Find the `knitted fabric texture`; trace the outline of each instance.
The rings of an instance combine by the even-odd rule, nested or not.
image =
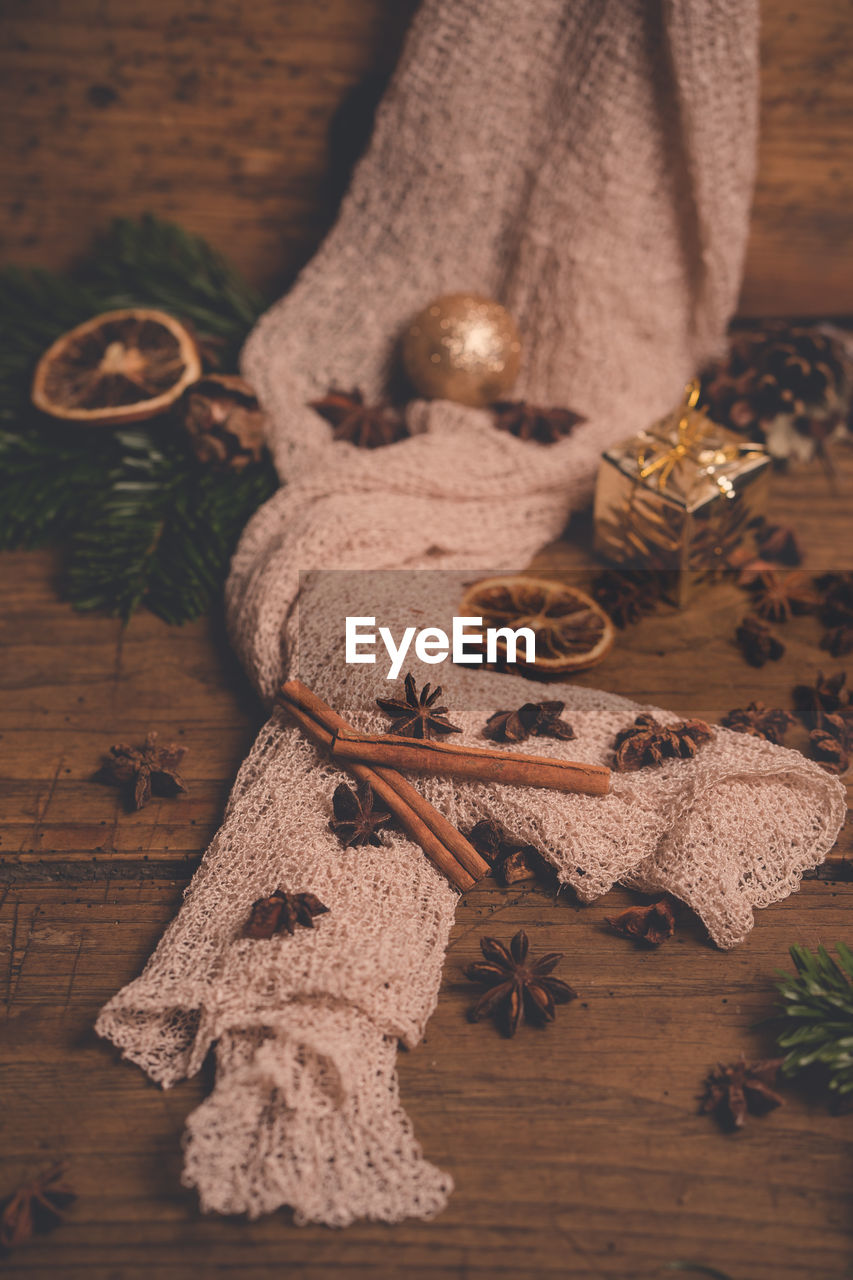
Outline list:
[[[757,105],[757,0],[465,0],[426,0],[416,17],[397,74],[378,112],[372,144],[356,172],[337,225],[289,294],[262,318],[244,351],[244,371],[271,416],[270,445],[286,487],[251,521],[234,562],[228,598],[233,643],[264,694],[271,697],[282,673],[281,623],[296,596],[299,569],[431,565],[518,567],[564,527],[572,505],[588,499],[602,448],[645,427],[680,401],[685,383],[720,343],[737,300],[754,172]],[[524,340],[523,367],[514,394],[542,405],[568,406],[588,418],[569,438],[551,446],[532,445],[494,428],[489,414],[443,402],[415,401],[407,411],[412,438],[376,451],[332,441],[329,425],[308,406],[333,385],[374,397],[386,391],[399,335],[408,320],[437,295],[467,290],[496,297],[511,310]]]
[[[285,486],[251,521],[235,557],[226,595],[232,639],[261,694],[270,700],[284,675],[297,673],[362,730],[386,728],[374,705],[377,675],[341,663],[341,599],[321,573],[299,580],[299,570],[517,567],[561,530],[573,503],[588,496],[601,448],[672,407],[686,379],[719,342],[738,290],[754,161],[757,61],[755,4],[732,0],[571,2],[567,0],[425,0],[335,229],[289,295],[260,321],[244,353],[244,369],[270,415],[270,443]],[[216,1089],[188,1120],[184,1177],[206,1209],[257,1216],[287,1203],[301,1223],[431,1216],[445,1204],[452,1182],[424,1158],[400,1105],[394,1067],[396,1044],[417,1045],[435,1003],[457,896],[411,841],[391,828],[380,847],[345,851],[328,826],[339,773],[275,711],[237,777],[224,822],[145,972],[105,1006],[97,1028],[165,1087],[196,1071],[216,1043]],[[589,901],[618,881],[677,894],[699,913],[719,946],[736,944],[752,925],[752,909],[782,898],[828,852],[843,817],[843,788],[800,755],[721,730],[695,760],[617,777],[604,799],[414,777],[421,792],[460,828],[490,814],[546,852],[563,881]],[[333,384],[377,395],[386,387],[400,326],[433,296],[463,288],[498,296],[515,315],[526,341],[519,394],[541,404],[570,405],[589,419],[568,440],[546,447],[495,431],[487,414],[442,402],[409,405],[410,439],[370,452],[332,441],[330,427],[306,405]],[[540,753],[608,763],[614,736],[641,708],[621,698],[566,685],[547,692],[564,700],[577,737],[570,743],[536,739]],[[543,696],[520,677],[441,668],[461,742],[479,743],[486,714]],[[260,941],[242,937],[252,902],[278,888],[316,893],[330,909],[309,929]],[[395,635],[417,606],[436,625],[454,611],[450,574],[410,573],[408,594],[370,584]],[[358,575],[353,573],[353,612],[360,613]]]

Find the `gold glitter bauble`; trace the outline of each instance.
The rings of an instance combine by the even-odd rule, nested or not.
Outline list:
[[[461,293],[438,297],[415,317],[404,334],[402,356],[406,373],[418,394],[430,399],[441,398],[476,407],[484,407],[506,396],[518,376],[521,353],[521,340],[513,319],[501,305],[489,298],[472,294]]]

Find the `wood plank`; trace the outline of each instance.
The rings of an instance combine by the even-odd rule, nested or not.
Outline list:
[[[849,314],[853,308],[853,42],[853,3],[849,0],[766,0],[762,3],[760,148],[758,172],[740,310],[744,315]]]
[[[203,1275],[207,1268],[258,1278],[284,1263],[292,1275],[310,1277],[474,1276],[653,1277],[681,1258],[755,1280],[842,1280],[852,1256],[848,1207],[853,1186],[850,1131],[809,1095],[790,1088],[785,1109],[731,1138],[695,1111],[701,1080],[714,1059],[766,1051],[769,1041],[753,1025],[771,1008],[773,969],[784,966],[789,941],[826,942],[846,932],[853,886],[806,883],[800,895],[763,914],[748,942],[731,955],[715,952],[690,925],[658,952],[642,952],[605,930],[603,917],[628,901],[623,892],[584,909],[533,888],[510,893],[487,882],[464,897],[453,936],[441,996],[424,1044],[400,1059],[403,1098],[428,1156],[453,1174],[457,1187],[448,1209],[432,1224],[358,1224],[342,1232],[292,1227],[284,1211],[250,1225],[238,1219],[202,1218],[191,1194],[179,1188],[179,1139],[185,1115],[205,1095],[208,1073],[163,1094],[94,1037],[91,1026],[99,1004],[136,973],[179,902],[178,884],[113,885],[103,892],[24,888],[11,891],[0,910],[0,938],[13,948],[8,1016],[1,1033],[4,1107],[0,1189],[59,1153],[68,1157],[80,1199],[63,1228],[7,1261],[6,1274],[17,1276],[169,1276]],[[505,937],[524,926],[536,949],[565,948],[562,969],[581,995],[544,1034],[524,1027],[512,1043],[464,1017],[474,992],[462,973],[484,931]]]
[[[56,558],[40,552],[0,556],[0,879],[0,1196],[61,1155],[80,1197],[61,1229],[4,1260],[4,1274],[22,1280],[189,1280],[219,1273],[259,1280],[281,1270],[306,1280],[436,1280],[440,1277],[519,1280],[662,1280],[678,1260],[715,1267],[738,1280],[844,1280],[853,1261],[853,1130],[810,1091],[791,1086],[784,1108],[731,1137],[695,1110],[704,1074],[717,1061],[770,1052],[770,1033],[756,1025],[772,1010],[774,973],[788,966],[789,944],[848,941],[853,888],[839,860],[853,856],[853,831],[849,822],[827,868],[792,897],[761,913],[747,942],[729,954],[716,951],[689,915],[659,952],[643,952],[607,930],[604,919],[632,900],[619,889],[587,908],[537,885],[503,889],[487,879],[463,897],[457,913],[439,1001],[422,1046],[400,1056],[401,1095],[428,1157],[453,1174],[457,1187],[448,1209],[432,1223],[357,1224],[343,1232],[294,1227],[286,1210],[257,1221],[201,1216],[194,1194],[180,1187],[180,1138],[186,1116],[210,1090],[211,1070],[164,1093],[93,1035],[93,1022],[102,1003],[138,973],[180,903],[187,878],[220,819],[224,798],[262,716],[213,619],[173,630],[142,613],[123,630],[110,619],[77,614],[55,597]],[[792,683],[823,669],[844,669],[816,647],[821,627],[808,616],[779,629],[789,647],[783,660],[756,672],[744,664],[728,637],[745,601],[732,587],[720,584],[682,612],[667,607],[621,635],[613,658],[579,680],[711,718],[754,697],[786,705]],[[463,975],[485,933],[505,938],[523,926],[535,950],[565,950],[560,970],[581,995],[543,1034],[525,1026],[511,1043],[464,1015],[477,993]],[[849,534],[853,452],[839,450],[837,489],[831,491],[818,463],[775,478],[774,511],[801,530],[811,568],[853,568]],[[189,796],[128,815],[113,791],[91,780],[103,750],[114,740],[140,738],[149,726],[186,743]],[[588,526],[581,515],[564,541],[544,551],[537,563],[549,573],[589,571]]]
[[[77,613],[55,600],[53,553],[6,554],[0,561],[0,639],[6,650],[0,680],[0,725],[4,798],[0,822],[1,879],[32,882],[41,866],[46,879],[91,875],[102,881],[107,863],[138,863],[172,861],[188,876],[215,831],[233,778],[264,716],[215,619],[171,629],[148,613],[139,613],[124,630],[111,620]],[[782,631],[788,649],[783,660],[756,671],[742,661],[731,637],[747,606],[742,592],[724,583],[704,591],[686,611],[667,606],[621,635],[603,664],[576,677],[577,681],[715,720],[731,708],[757,698],[772,706],[789,706],[792,685],[832,664],[817,646],[823,630],[815,617],[794,618]],[[774,477],[772,516],[798,527],[813,571],[853,567],[853,542],[835,532],[849,527],[849,496],[853,488],[853,450],[838,448],[836,485],[831,489],[818,462]],[[139,813],[126,813],[117,792],[92,778],[113,741],[141,741],[150,727],[189,747],[182,769],[190,794],[175,800],[155,801]],[[588,512],[579,514],[568,542],[555,543],[535,562],[552,574],[563,570],[585,583],[590,573]],[[705,663],[701,687],[697,687],[694,659],[699,650]],[[790,743],[805,746],[805,732],[796,729]]]
[[[368,131],[372,105],[394,62],[416,0],[256,0],[250,7],[223,0],[189,6],[179,0],[127,0],[107,7],[98,0],[19,0],[4,7],[4,40],[0,42],[0,109],[5,124],[4,189],[0,202],[0,259],[62,268],[90,247],[92,235],[112,217],[152,211],[176,219],[226,251],[253,282],[272,293],[282,288],[314,251],[330,221],[354,157]],[[762,0],[762,133],[759,173],[741,311],[745,314],[825,314],[853,312],[853,3],[849,0]]]

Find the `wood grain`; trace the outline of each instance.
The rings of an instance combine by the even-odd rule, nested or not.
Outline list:
[[[453,1174],[457,1191],[434,1223],[358,1224],[343,1232],[294,1227],[284,1210],[255,1223],[199,1215],[194,1195],[180,1187],[180,1139],[185,1117],[210,1089],[210,1070],[164,1093],[95,1037],[91,1028],[99,1006],[138,972],[178,907],[187,878],[221,816],[225,796],[262,716],[212,619],[173,630],[142,613],[124,630],[108,619],[76,614],[55,599],[52,556],[21,553],[0,557],[0,853],[0,954],[5,1017],[0,1026],[0,1195],[62,1155],[80,1198],[60,1230],[5,1260],[3,1274],[21,1280],[189,1280],[222,1273],[255,1280],[282,1274],[307,1280],[494,1280],[601,1280],[666,1280],[675,1262],[714,1266],[735,1280],[844,1280],[852,1264],[853,1119],[832,1117],[818,1096],[791,1087],[785,1108],[729,1137],[696,1111],[701,1082],[714,1061],[768,1052],[771,1041],[755,1024],[771,1009],[774,972],[786,966],[789,944],[848,941],[853,884],[809,879],[798,894],[761,913],[746,943],[729,954],[716,951],[688,915],[659,952],[645,952],[607,931],[603,920],[630,901],[621,890],[586,908],[541,887],[501,888],[488,878],[464,896],[458,909],[439,1002],[422,1046],[400,1056],[401,1094],[428,1157]],[[791,684],[818,670],[843,668],[816,647],[821,629],[808,617],[784,627],[786,657],[756,672],[743,663],[729,639],[744,602],[732,588],[718,586],[680,613],[668,608],[621,635],[611,658],[577,679],[712,719],[753,697],[787,706]],[[484,932],[506,939],[523,926],[535,951],[564,950],[559,971],[581,994],[543,1034],[525,1026],[511,1043],[464,1017],[477,992],[462,976]],[[834,494],[817,466],[775,479],[774,504],[800,527],[813,568],[853,567],[850,522],[853,455],[846,453]],[[115,791],[91,780],[103,750],[114,740],[137,741],[150,726],[185,744],[189,796],[126,814]],[[537,562],[551,573],[586,568],[588,539],[582,519]],[[848,826],[824,875],[853,852]]]
[[[761,75],[761,126],[758,173],[741,304],[742,314],[849,314],[853,308],[853,0],[765,0],[762,4]]]
[[[0,44],[0,112],[4,121],[3,190],[0,200],[0,260],[63,268],[89,247],[93,234],[115,216],[153,210],[207,236],[270,296],[281,290],[313,252],[330,222],[354,158],[368,135],[373,106],[393,65],[416,0],[264,0],[245,5],[233,0],[73,0],[6,0]],[[762,133],[759,174],[741,310],[744,314],[851,313],[853,300],[853,0],[762,0]]]

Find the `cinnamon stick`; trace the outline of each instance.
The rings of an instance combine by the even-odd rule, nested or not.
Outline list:
[[[335,733],[331,748],[332,759],[363,761],[372,765],[483,781],[535,787],[595,796],[608,794],[610,783],[610,770],[603,766],[477,747],[468,747],[439,741],[414,739],[390,735],[362,735],[339,728]]]
[[[432,862],[460,892],[470,889],[476,881],[489,873],[490,867],[465,837],[400,775],[385,767],[372,768],[355,761],[347,761],[345,766],[356,778],[369,784],[388,809],[393,812],[406,832],[419,844]],[[351,731],[350,726],[300,681],[290,681],[281,689],[279,701],[308,737],[323,749],[330,751],[335,734],[342,726]]]

